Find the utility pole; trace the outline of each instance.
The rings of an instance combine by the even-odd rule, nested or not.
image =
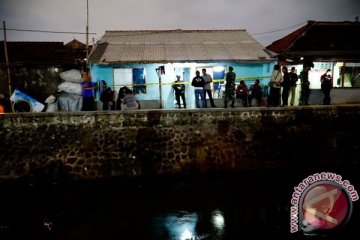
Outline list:
[[[87,17],[86,32],[86,60],[88,61],[88,45],[89,39],[88,41],[89,29],[89,11],[88,0],[86,0],[87,6]]]
[[[8,56],[7,47],[6,29],[6,27],[5,20],[4,22],[3,20],[3,24],[4,40],[4,47],[5,57],[7,69],[8,83],[9,91],[9,95],[13,94],[12,93],[11,88],[11,80],[10,69]]]

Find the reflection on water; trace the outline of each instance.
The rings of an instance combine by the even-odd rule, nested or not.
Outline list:
[[[220,233],[222,233],[224,229],[225,223],[223,214],[220,210],[216,210],[212,212],[212,218],[211,220],[213,224],[214,228],[215,229]]]
[[[283,181],[284,177],[277,174],[257,174],[251,175],[220,175],[200,176],[185,178],[124,179],[107,182],[87,182],[58,185],[40,184],[0,185],[0,239],[73,240],[147,239],[156,240],[197,240],[260,239],[264,240],[293,239],[304,239],[289,233],[289,203],[294,184],[298,179],[293,180],[291,175],[286,176],[287,181]],[[352,219],[352,224],[340,234],[355,234],[359,222],[358,207],[354,203],[354,215]]]
[[[152,224],[153,233],[157,239],[189,240],[198,239],[202,239],[211,237],[211,239],[223,239],[225,231],[225,221],[223,213],[218,209],[213,211],[209,214],[202,212],[186,212],[184,211],[172,212],[162,215],[155,217]],[[205,225],[207,227],[201,227]]]
[[[153,233],[159,236],[157,237],[167,237],[171,239],[183,240],[188,239],[192,239],[196,237],[196,225],[198,221],[198,213],[178,212],[170,213],[162,216],[155,217],[153,221],[154,230],[157,230]]]

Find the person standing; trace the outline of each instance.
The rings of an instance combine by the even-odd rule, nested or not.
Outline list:
[[[290,75],[286,66],[283,66],[282,69],[283,74],[282,91],[281,98],[282,96],[282,106],[288,106],[288,101],[290,86]]]
[[[206,94],[207,96],[208,94],[211,106],[211,107],[216,108],[212,95],[212,91],[211,84],[213,81],[211,75],[207,74],[205,67],[203,70],[202,68],[202,76],[205,82],[204,90],[205,100],[206,98]]]
[[[332,70],[328,69],[327,70],[323,75],[322,74],[320,79],[321,83],[321,89],[324,95],[323,104],[326,105],[330,105],[331,100],[330,93],[333,86],[333,81],[331,75],[329,74],[331,71]]]
[[[310,83],[308,79],[308,73],[310,69],[310,66],[305,66],[303,70],[300,74],[301,87],[301,91],[299,101],[299,105],[309,105],[310,87]]]
[[[290,86],[289,93],[290,101],[290,105],[293,106],[294,104],[296,90],[296,86],[298,79],[298,75],[297,75],[295,67],[292,67],[290,73],[289,72],[290,80]]]
[[[204,92],[205,81],[201,75],[200,77],[200,72],[198,71],[196,71],[196,76],[193,78],[192,83],[191,85],[194,87],[195,99],[196,108],[200,108],[199,98],[201,99],[202,103],[202,108],[206,108],[206,101],[205,97]]]
[[[272,77],[272,78],[269,84],[270,86],[270,92],[268,98],[268,105],[269,107],[273,106],[276,107],[280,105],[280,98],[281,86],[283,79],[282,74],[280,70],[280,65],[276,64],[275,63]]]
[[[173,87],[178,107],[181,108],[180,97],[182,100],[184,108],[186,108],[185,91],[185,86],[184,84],[181,80],[180,75],[176,75],[176,79],[172,87]]]
[[[229,66],[229,72],[226,73],[225,80],[226,78],[224,97],[224,108],[228,108],[227,107],[228,102],[231,102],[231,108],[234,108],[235,98],[234,94],[235,90],[235,85],[236,75],[233,71],[233,67],[231,66]]]
[[[88,68],[86,68],[83,73],[82,78],[83,79],[81,83],[82,93],[82,101],[83,99],[82,106],[82,111],[93,111],[95,110],[94,91],[96,87],[95,83],[91,81],[91,79],[90,72]]]
[[[106,89],[102,91],[101,96],[100,94],[100,99],[103,103],[103,110],[115,110],[114,92],[110,87],[106,87]]]

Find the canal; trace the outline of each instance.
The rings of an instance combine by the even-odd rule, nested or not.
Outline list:
[[[360,188],[359,162],[360,148],[360,105],[339,105],[284,108],[208,109],[204,110],[111,112],[22,114],[0,115],[0,239],[52,239],[56,240],[156,239],[182,240],[189,239],[265,239],[352,239],[358,235],[360,208],[357,192]]]
[[[123,239],[172,239],[176,240],[195,239],[334,239],[350,239],[350,236],[358,235],[359,218],[360,208],[355,203],[351,219],[340,231],[332,231],[319,235],[306,236],[300,233],[290,233],[289,228],[290,221],[289,212],[290,202],[293,189],[303,177],[317,170],[298,170],[280,169],[278,170],[259,170],[240,173],[224,172],[155,177],[121,178],[106,180],[69,182],[65,179],[53,183],[50,179],[39,179],[35,182],[27,182],[1,185],[0,214],[0,239],[61,239],[74,240],[84,239],[88,240]],[[342,174],[354,176],[350,169]]]

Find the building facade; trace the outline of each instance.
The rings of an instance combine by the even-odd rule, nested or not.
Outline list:
[[[142,108],[158,108],[171,109],[176,107],[172,85],[179,74],[186,87],[186,105],[190,108],[195,108],[194,93],[191,83],[196,71],[205,68],[214,80],[212,87],[213,99],[221,99],[222,95],[225,75],[229,66],[233,67],[238,81],[245,79],[249,85],[256,79],[260,79],[264,83],[268,81],[267,77],[271,75],[272,67],[275,62],[265,51],[263,47],[244,30],[179,30],[159,31],[154,30],[150,31],[106,31],[105,35],[98,41],[89,57],[89,64],[93,81],[99,82],[103,80],[116,92],[123,86],[127,86],[135,91],[137,99],[141,102]]]

